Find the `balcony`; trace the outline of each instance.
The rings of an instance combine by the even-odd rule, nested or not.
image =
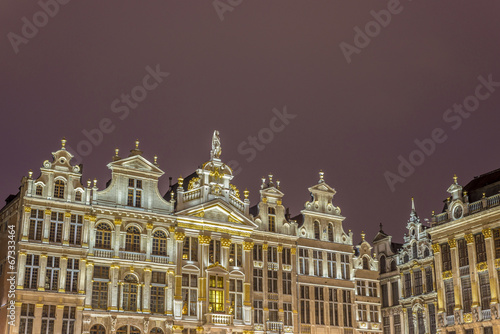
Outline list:
[[[113,258],[114,254],[114,250],[100,249],[94,249],[94,256],[104,258]]]
[[[136,261],[145,261],[146,257],[146,254],[142,253],[133,252],[127,251],[119,251],[119,257],[122,259]]]
[[[156,263],[163,264],[168,264],[169,262],[169,256],[167,255],[168,256],[155,255],[151,255],[151,261]]]
[[[283,330],[283,323],[279,321],[267,321],[266,324],[268,333],[269,332],[280,332],[280,334]]]
[[[233,325],[233,315],[221,314],[211,313],[207,313],[206,316],[207,323],[214,325],[219,325],[224,326],[229,325]]]
[[[486,309],[488,310],[483,310],[481,311],[482,313],[483,320],[491,320],[491,309]]]

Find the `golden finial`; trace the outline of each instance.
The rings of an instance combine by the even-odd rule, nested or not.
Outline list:
[[[89,178],[87,181],[87,186],[89,189],[91,185],[91,181]]]
[[[94,179],[93,182],[93,186],[96,187],[97,185],[97,179]]]
[[[484,192],[482,195],[483,200],[485,197],[486,199],[486,194]]]
[[[464,191],[463,194],[463,196],[467,196],[467,191]]]
[[[29,179],[33,179],[32,178],[33,173],[31,169],[30,168],[28,175],[29,173]]]
[[[320,178],[319,183],[324,182],[324,173],[321,169],[319,173]]]
[[[247,188],[246,188],[244,192],[244,198],[247,199],[248,199],[249,195],[249,192]]]
[[[173,203],[174,199],[174,193],[175,192],[171,191],[171,200]]]
[[[115,148],[115,156],[118,157],[119,155],[119,149],[117,148]]]
[[[280,181],[278,180],[276,182],[278,190],[280,187]]]
[[[157,158],[158,158],[155,154],[154,159],[154,164],[157,165]]]
[[[455,184],[457,184],[457,182],[458,178],[456,174],[455,173],[453,179]]]
[[[182,178],[182,174],[178,179],[178,183],[179,187],[182,187],[183,185],[183,180],[185,179]]]
[[[433,210],[432,212],[432,216],[435,216],[435,211]]]
[[[140,143],[138,139],[136,139],[135,144],[135,149],[138,150],[139,148],[139,143]]]
[[[269,179],[270,184],[272,181],[272,179],[273,175],[271,174],[268,175]]]
[[[64,136],[61,141],[62,149],[64,149],[66,144],[66,140]]]
[[[365,241],[365,234],[363,230],[361,234],[362,240],[363,241]]]

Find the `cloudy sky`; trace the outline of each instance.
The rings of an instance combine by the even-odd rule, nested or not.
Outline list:
[[[407,1],[371,2],[274,0],[158,1],[25,1],[5,0],[0,3],[0,108],[3,120],[0,124],[3,153],[1,199],[17,191],[20,179],[31,169],[35,172],[59,147],[63,136],[84,167],[84,180],[97,178],[101,190],[111,175],[106,167],[117,147],[125,157],[138,137],[146,159],[158,154],[158,161],[165,174],[160,184],[163,193],[168,186],[168,176],[188,175],[209,158],[212,132],[218,129],[222,143],[222,159],[237,167],[236,186],[250,189],[252,202],[256,204],[261,177],[272,173],[285,193],[284,204],[296,215],[309,197],[307,188],[318,181],[318,170],[324,170],[326,182],[338,191],[333,202],[343,210],[345,231],[352,229],[358,236],[364,230],[371,241],[382,222],[385,231],[401,241],[413,196],[421,218],[429,218],[432,210],[440,211],[455,172],[462,186],[477,175],[500,167],[498,155],[500,90],[499,2],[445,1]]]

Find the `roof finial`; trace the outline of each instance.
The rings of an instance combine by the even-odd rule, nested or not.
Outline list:
[[[61,141],[62,149],[65,149],[66,141],[65,137],[63,137]]]
[[[139,148],[139,143],[140,143],[138,139],[136,139],[135,144],[135,149],[138,150]]]
[[[221,154],[221,143],[219,135],[219,131],[215,130],[212,137],[212,149],[210,153],[211,154],[211,158],[212,160],[217,159],[219,159]]]
[[[320,169],[319,175],[320,179],[318,183],[323,183],[324,181],[324,172],[321,170]]]
[[[155,154],[154,159],[154,164],[157,165],[158,165],[157,160],[158,158]]]
[[[33,179],[32,178],[33,173],[31,169],[30,168],[28,175],[29,173],[29,179]]]
[[[382,232],[383,230],[383,224],[381,223],[379,224],[380,230],[378,231]]]
[[[412,204],[412,211],[416,211],[415,210],[414,198],[412,196],[411,200]]]
[[[455,173],[453,179],[455,184],[459,184],[457,182],[458,178],[456,174]]]
[[[119,149],[117,148],[115,148],[115,156],[118,157],[119,155]]]
[[[365,241],[365,234],[363,230],[361,234],[362,240],[363,241]]]
[[[247,188],[246,188],[244,192],[244,198],[247,199],[248,199],[249,195],[249,192]]]

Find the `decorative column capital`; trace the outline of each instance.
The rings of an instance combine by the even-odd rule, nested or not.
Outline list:
[[[231,239],[223,238],[221,238],[221,246],[227,248],[229,248],[230,247],[232,242],[231,243]]]
[[[51,215],[51,211],[52,213],[51,209],[45,209],[44,213],[46,214],[44,215]]]
[[[65,212],[64,215],[64,217],[69,218],[71,217],[71,212]]]
[[[482,231],[484,238],[491,238],[492,236],[492,232],[490,228],[486,228],[482,230]]]
[[[472,233],[467,234],[465,235],[465,239],[468,245],[469,244],[474,243],[474,237]]]
[[[182,242],[184,241],[185,237],[185,233],[183,232],[175,232],[175,240]]]
[[[454,239],[450,239],[449,238],[448,243],[451,249],[456,248],[456,240]]]
[[[278,245],[277,248],[277,252],[281,253],[283,250],[283,246],[282,245]]]
[[[252,250],[254,246],[254,242],[249,241],[245,241],[244,243],[243,241],[243,247],[245,251],[250,251]]]
[[[204,244],[209,244],[211,240],[211,236],[205,235],[199,235],[198,237],[199,243],[203,245]]]
[[[122,219],[120,218],[115,218],[114,221],[115,226],[121,226],[122,222]]]
[[[25,206],[24,209],[25,212],[31,212],[31,207],[27,206]]]
[[[432,248],[434,253],[439,253],[440,251],[440,245],[436,243],[434,244],[432,244]]]
[[[262,246],[263,250],[266,251],[268,250],[269,245],[266,243],[265,242]]]
[[[291,248],[291,255],[295,255],[296,253],[296,249],[297,251],[296,247],[292,247],[294,248]]]
[[[152,222],[148,222],[146,225],[146,228],[150,230],[152,230],[154,225],[153,224]]]

